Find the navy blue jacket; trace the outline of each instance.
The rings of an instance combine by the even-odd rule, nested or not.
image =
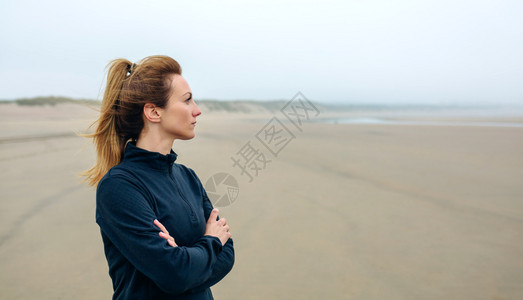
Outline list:
[[[220,280],[231,270],[234,263],[233,242],[230,238],[223,247],[218,237],[204,236],[207,220],[213,208],[201,183],[193,170],[175,162],[177,155],[171,150],[170,154],[164,155],[139,148],[134,144],[128,143],[121,163],[109,170],[99,183],[96,196],[96,222],[99,224],[114,291],[113,299],[214,299],[209,288]],[[166,240],[159,236],[160,229],[152,222],[157,218],[166,228],[179,247],[171,247]]]

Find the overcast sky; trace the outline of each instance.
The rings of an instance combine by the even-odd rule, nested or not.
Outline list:
[[[413,103],[475,103],[480,102],[523,103],[523,1],[443,0],[410,1],[404,0],[292,1],[201,1],[135,0],[113,1],[1,0],[0,20],[0,99],[52,95],[100,99],[102,95],[105,67],[111,59],[122,57],[135,61],[149,55],[160,54],[168,55],[179,61],[196,99],[290,99],[298,90],[311,99],[324,102]]]

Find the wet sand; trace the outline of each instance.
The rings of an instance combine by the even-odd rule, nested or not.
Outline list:
[[[221,209],[221,215],[228,218],[235,242],[236,263],[231,273],[212,289],[217,299],[522,299],[523,293],[523,128],[500,127],[368,125],[305,123],[301,133],[289,126],[296,136],[266,167],[251,182],[232,166],[231,158],[248,140],[256,145],[254,137],[273,115],[213,113],[201,116],[196,128],[197,137],[190,141],[175,141],[174,148],[179,156],[177,161],[194,169],[204,183],[213,174],[223,171],[232,175],[239,181],[240,191],[237,201]],[[81,184],[77,174],[94,163],[94,152],[91,144],[71,133],[75,130],[82,131],[95,118],[96,113],[82,106],[24,107],[1,105],[0,110],[0,232],[0,298],[8,299],[111,299],[112,289],[98,228],[94,220],[94,189]]]

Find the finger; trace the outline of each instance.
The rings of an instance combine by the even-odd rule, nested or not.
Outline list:
[[[161,237],[168,241],[171,240],[175,241],[174,240],[174,238],[169,235],[166,234],[162,232],[159,232],[160,237]]]
[[[167,240],[171,239],[173,238],[169,235],[168,235],[163,232],[159,232],[159,236]]]
[[[219,211],[216,207],[215,209],[212,210],[209,217],[208,222],[208,223],[214,221],[216,221]]]
[[[229,225],[225,225],[224,228],[225,228],[228,233],[230,229]]]
[[[174,247],[177,247],[177,245],[174,240],[174,238],[169,235],[164,234],[166,233],[160,232],[159,233],[160,237],[164,238],[165,239],[166,239],[169,244],[170,245]]]
[[[166,228],[162,225],[164,224],[162,224],[156,219],[152,222],[163,231],[166,231]]]
[[[156,219],[154,220],[154,224],[160,228],[162,232],[163,232],[168,235],[169,235],[169,233],[165,227]]]
[[[174,240],[175,239],[168,239],[168,241],[169,245],[173,247],[177,247],[177,245]]]
[[[219,220],[222,225],[226,225],[227,223],[226,219],[224,218],[223,218],[219,219]]]

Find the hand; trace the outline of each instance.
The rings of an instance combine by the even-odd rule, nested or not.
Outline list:
[[[231,236],[229,224],[228,226],[224,217],[219,220],[217,220],[218,215],[219,211],[218,209],[212,209],[211,213],[207,222],[205,234],[206,235],[214,236],[219,238],[223,246]]]
[[[167,240],[168,244],[172,246],[173,247],[177,247],[177,245],[174,240],[174,238],[169,235],[169,233],[165,227],[156,219],[154,220],[154,224],[160,228],[161,230],[161,232],[159,232],[159,236]]]

